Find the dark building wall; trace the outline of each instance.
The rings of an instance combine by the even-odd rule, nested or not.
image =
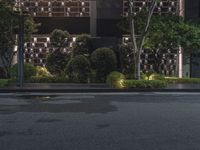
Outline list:
[[[123,0],[97,0],[97,36],[111,36],[120,37],[121,35],[118,25],[118,24],[120,21],[123,14]]]
[[[185,17],[187,20],[191,20],[197,22],[200,18],[200,1],[198,0],[185,0]]]
[[[41,23],[41,24],[38,29],[38,34],[47,34],[51,33],[54,29],[59,29],[66,30],[71,34],[90,33],[90,18],[88,17],[78,17],[80,18],[74,17],[35,17],[34,19],[37,23]]]
[[[97,36],[110,37],[121,37],[120,29],[119,29],[118,25],[120,21],[123,14],[123,0],[96,0],[96,13],[97,11],[96,21],[97,25],[96,26],[96,30]],[[41,26],[39,27],[38,34],[48,34],[52,32],[52,30],[57,29],[67,30],[68,31],[72,34],[77,34],[86,33],[90,34],[90,16],[86,17],[60,17],[62,16],[54,17],[48,17],[42,16],[44,17],[39,16],[41,17],[34,17],[34,18],[37,23],[41,23]]]
[[[188,22],[189,21],[195,22],[200,24],[200,1],[198,0],[185,0],[185,18]],[[197,51],[193,53],[190,58],[190,76],[193,77],[200,77],[200,51]]]
[[[190,63],[190,67],[191,77],[198,78],[200,77],[200,51],[197,51],[191,55]]]

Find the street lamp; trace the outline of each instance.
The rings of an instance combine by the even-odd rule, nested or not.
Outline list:
[[[19,0],[18,3],[19,19],[19,23],[18,38],[18,58],[17,56],[18,60],[17,58],[18,66],[18,71],[17,82],[17,86],[22,87],[23,87],[24,79],[24,55],[23,57],[24,53],[24,15],[23,10],[21,5],[21,1]]]

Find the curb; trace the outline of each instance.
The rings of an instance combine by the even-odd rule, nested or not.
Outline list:
[[[32,88],[26,89],[21,88],[14,89],[16,88],[11,88],[9,89],[0,89],[0,93],[22,93],[29,92],[46,93],[112,93],[110,92],[114,93],[131,92],[174,92],[172,93],[179,92],[196,92],[194,93],[200,92],[200,89],[108,89],[100,89],[96,88],[90,89],[30,89]]]

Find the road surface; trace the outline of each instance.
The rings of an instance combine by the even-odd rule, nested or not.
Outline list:
[[[200,93],[136,93],[111,93],[63,94],[44,94],[40,93],[6,94],[1,93],[0,96],[0,150],[200,150]]]

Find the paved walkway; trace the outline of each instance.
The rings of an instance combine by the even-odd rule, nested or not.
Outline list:
[[[165,89],[200,89],[200,84],[172,84],[170,85]]]
[[[105,84],[87,84],[65,83],[25,83],[23,87],[24,88],[20,88],[15,85],[12,85],[6,88],[10,89],[111,89]]]

